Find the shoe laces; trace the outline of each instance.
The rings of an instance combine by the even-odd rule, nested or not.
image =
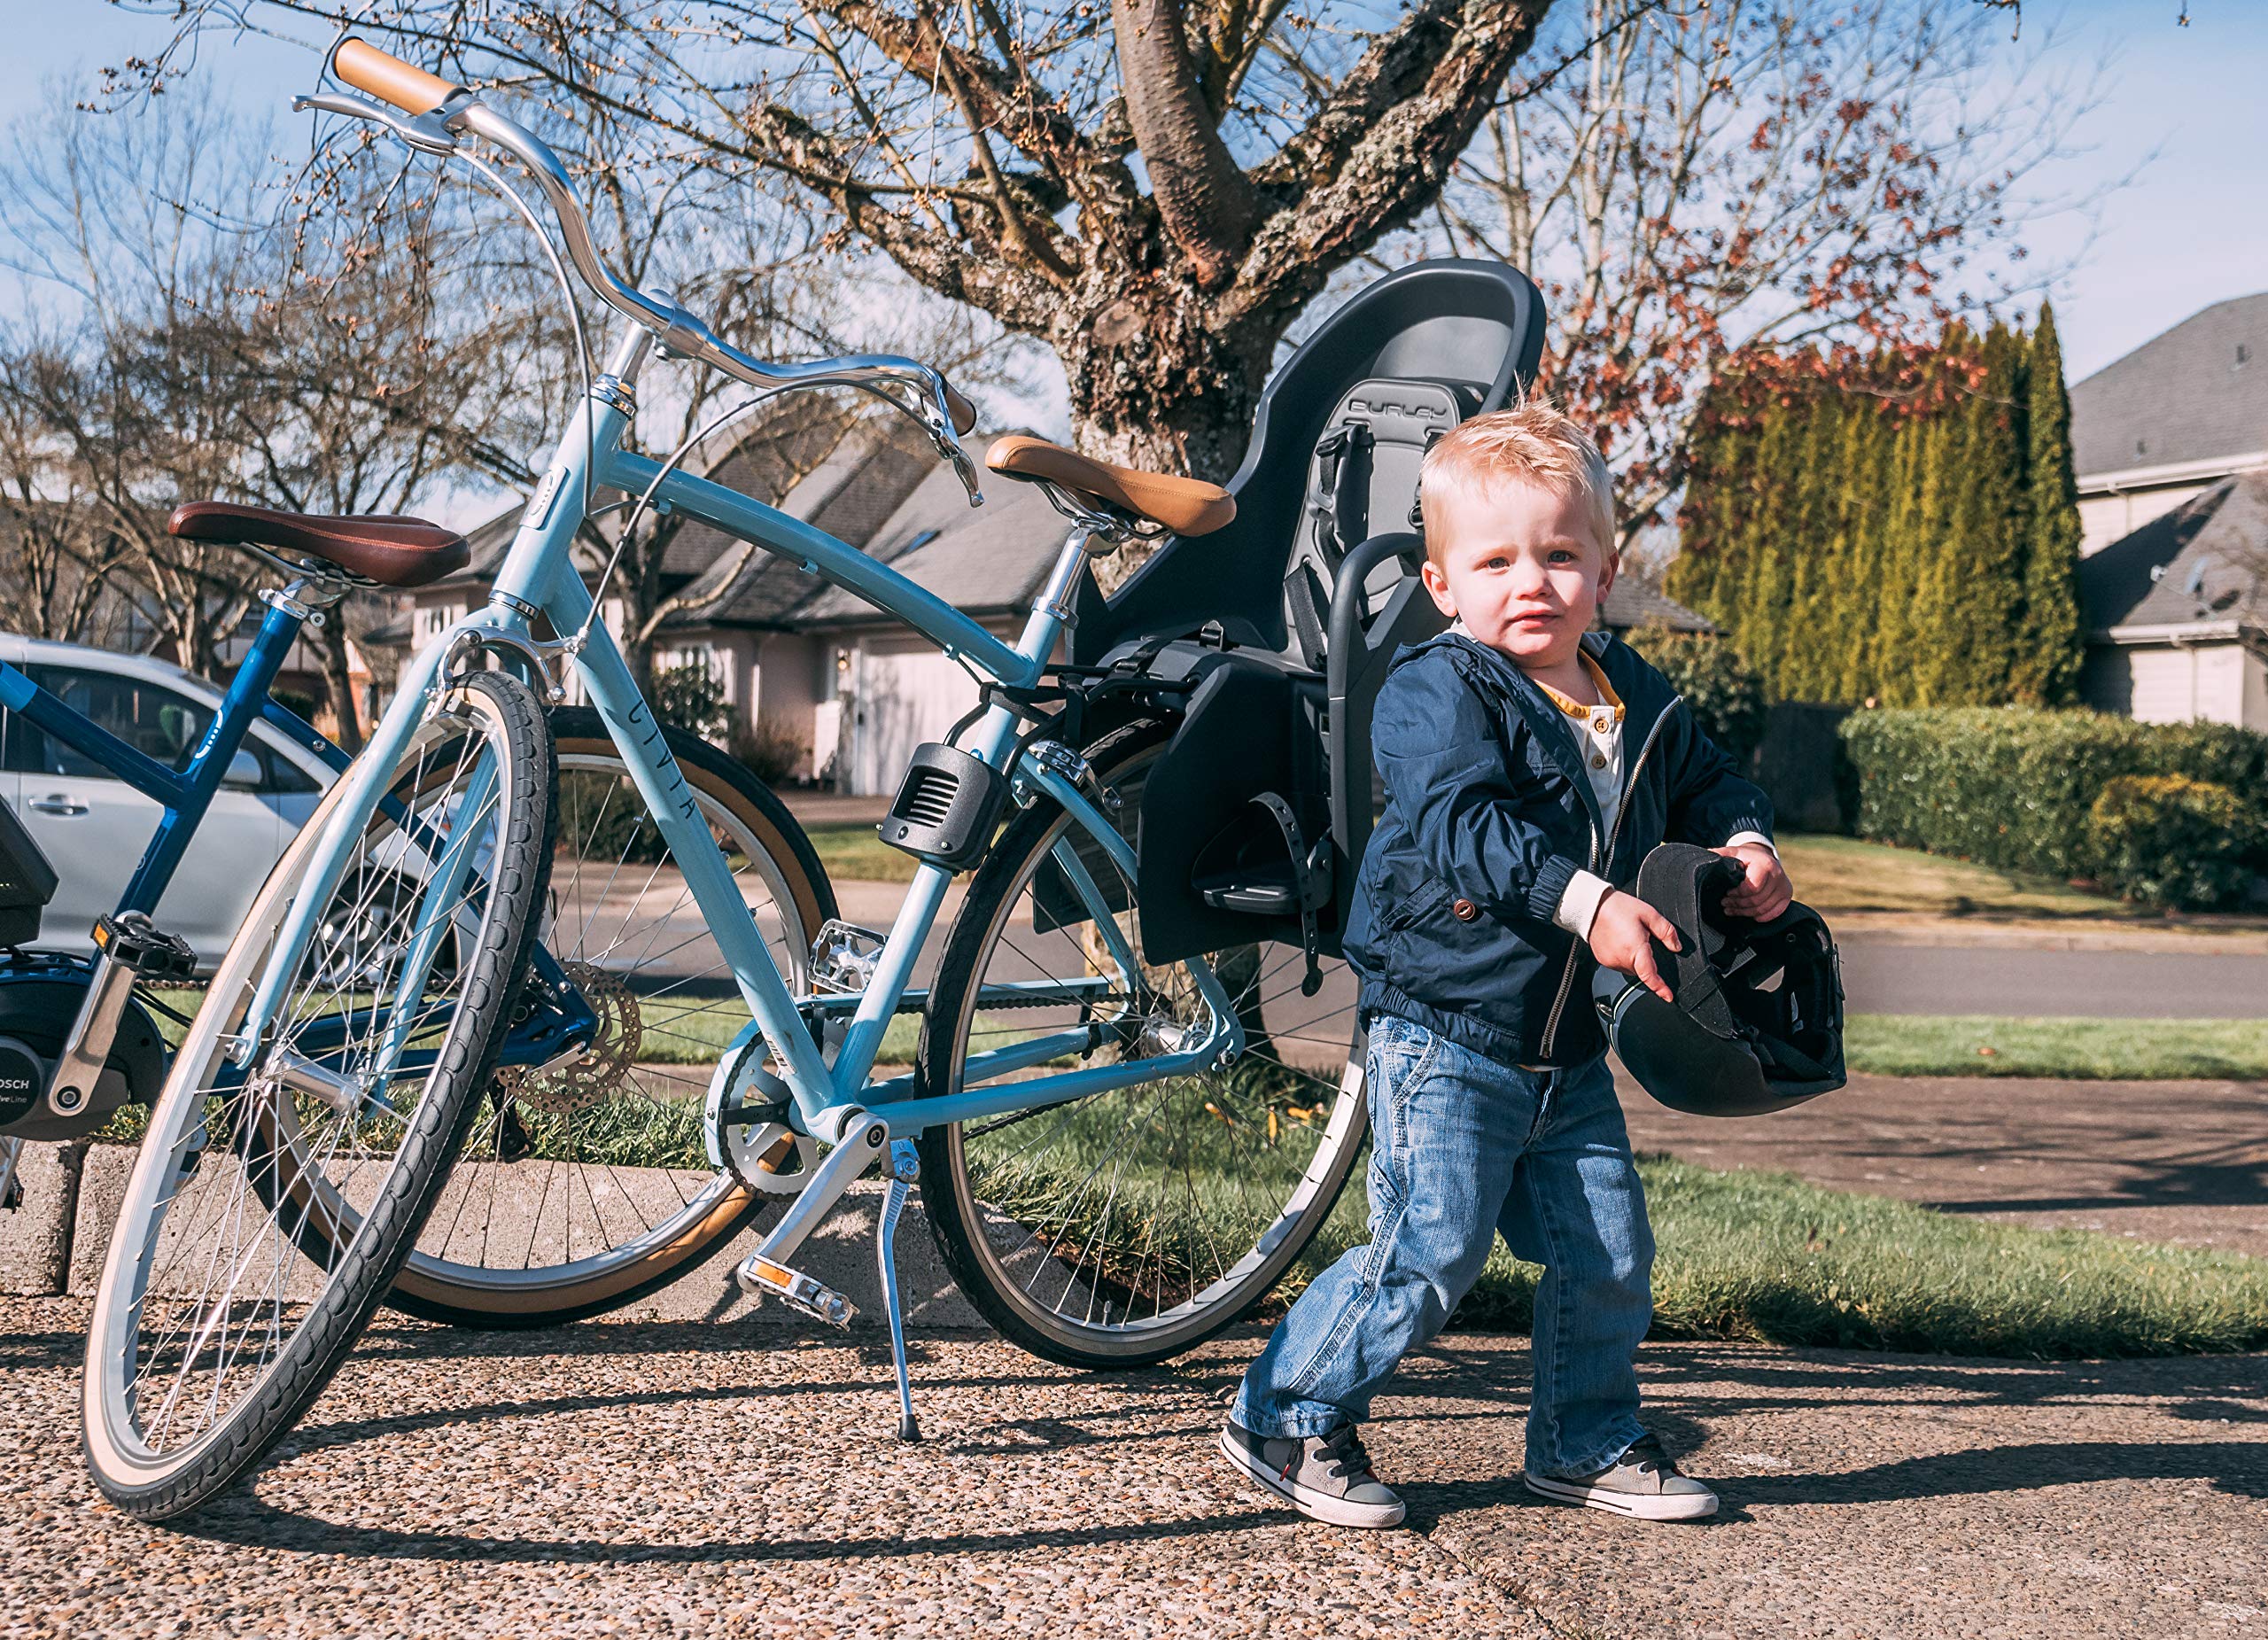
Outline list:
[[[1317,1457],[1326,1459],[1326,1472],[1334,1478],[1350,1480],[1370,1475],[1372,1466],[1354,1425],[1342,1426],[1318,1442]]]
[[[1627,1450],[1619,1463],[1634,1465],[1642,1473],[1662,1474],[1680,1474],[1675,1462],[1669,1457],[1657,1435],[1648,1433]]]

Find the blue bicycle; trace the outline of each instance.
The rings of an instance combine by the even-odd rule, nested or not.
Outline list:
[[[965,1295],[1013,1341],[1067,1363],[1128,1365],[1164,1360],[1230,1325],[1268,1293],[1330,1214],[1365,1139],[1363,1048],[1352,984],[1331,938],[1371,812],[1363,692],[1430,607],[1390,565],[1417,545],[1405,532],[1321,552],[1315,660],[1236,655],[1225,628],[1190,638],[1231,573],[1282,607],[1281,543],[1181,579],[1154,571],[1235,518],[1238,501],[1217,486],[1113,468],[1033,439],[997,441],[986,464],[1042,492],[1070,525],[1052,570],[1013,644],[842,540],[714,483],[629,447],[640,377],[654,353],[703,361],[766,397],[809,386],[861,390],[915,420],[978,502],[971,408],[928,367],[877,355],[781,367],[747,357],[676,305],[628,287],[602,261],[563,166],[545,144],[473,94],[349,37],[328,58],[343,84],[298,104],[379,125],[417,152],[468,163],[539,220],[491,150],[534,180],[582,282],[628,323],[547,464],[487,602],[405,666],[392,706],[260,893],[180,1048],[126,1192],[90,1327],[82,1414],[89,1466],[110,1498],[149,1519],[190,1510],[245,1472],[315,1396],[398,1271],[485,1296],[486,1314],[588,1313],[690,1266],[763,1201],[777,1211],[737,1277],[745,1290],[839,1323],[849,1302],[796,1266],[799,1247],[869,1168],[887,1174],[879,1247],[903,1437],[915,1436],[892,1255],[897,1216],[917,1178],[941,1249]],[[919,747],[880,833],[919,863],[890,929],[765,924],[738,863],[795,850],[731,830],[643,699],[569,550],[606,494],[625,533],[662,507],[779,554],[905,621],[983,680],[982,702],[944,742]],[[490,1116],[466,1166],[493,1183],[546,1121],[588,1123],[613,1109],[607,1067],[644,1063],[647,1024],[695,997],[737,1022],[709,1055],[706,1087],[669,1107],[706,1151],[708,1182],[641,1230],[541,1268],[493,1250],[512,1223],[450,1175],[478,1108]],[[1479,380],[1442,416],[1502,402],[1540,343],[1533,288],[1507,269],[1453,265],[1496,307],[1461,310],[1441,277],[1398,286],[1405,326],[1309,342],[1322,400],[1285,413],[1311,445],[1349,377],[1408,372]],[[587,913],[555,893],[555,861],[615,848],[555,847],[565,740],[555,714],[571,673],[594,708],[580,750],[609,757],[632,836]],[[1090,561],[1146,537],[1170,537],[1115,610],[1179,624],[1105,654]],[[625,979],[625,956],[697,937],[695,970]],[[1332,819],[1318,830],[1294,753],[1329,745]],[[649,1151],[622,1151],[623,1195],[682,1174]],[[1395,402],[1422,450],[1433,401],[1362,386],[1364,404]],[[920,954],[960,873],[972,873],[933,968]],[[888,1048],[895,1018],[920,1016],[912,1056]],[[1335,484],[1344,527],[1355,478]]]

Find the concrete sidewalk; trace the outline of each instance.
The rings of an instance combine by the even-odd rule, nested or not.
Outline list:
[[[0,1504],[0,1583],[8,1634],[517,1635],[1292,1636],[2242,1636],[2268,1628],[2268,1357],[2117,1364],[2012,1364],[1693,1345],[1649,1347],[1642,1361],[1653,1421],[1727,1499],[1717,1524],[1655,1527],[1533,1502],[1516,1481],[1528,1365],[1525,1341],[1457,1336],[1415,1360],[1371,1433],[1380,1471],[1410,1497],[1412,1530],[1366,1535],[1296,1521],[1224,1468],[1213,1445],[1223,1398],[1258,1340],[1245,1333],[1155,1372],[1084,1375],[1035,1360],[993,1339],[923,1337],[915,1372],[926,1444],[896,1446],[882,1352],[756,1325],[601,1323],[537,1334],[472,1336],[383,1321],[255,1484],[178,1528],[147,1528],[94,1501],[76,1450],[75,1389],[83,1304],[55,1299],[0,1303],[0,1347],[16,1416],[2,1437],[12,1483]]]

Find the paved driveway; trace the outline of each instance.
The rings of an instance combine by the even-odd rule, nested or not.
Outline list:
[[[2268,1357],[2053,1365],[1687,1345],[1648,1348],[1641,1364],[1658,1426],[1724,1488],[1726,1514],[1710,1527],[1651,1527],[1533,1502],[1515,1481],[1528,1363],[1524,1341],[1453,1336],[1379,1403],[1372,1450],[1410,1500],[1412,1530],[1367,1535],[1298,1522],[1223,1470],[1211,1446],[1224,1395],[1257,1338],[1223,1341],[1171,1372],[1087,1376],[1037,1361],[990,1339],[923,1338],[915,1374],[928,1444],[895,1445],[882,1353],[751,1325],[614,1325],[483,1338],[385,1322],[317,1403],[284,1458],[183,1529],[146,1528],[89,1499],[73,1422],[80,1304],[7,1300],[0,1313],[11,1413],[0,1511],[0,1627],[20,1635],[819,1635],[1144,1636],[2256,1636],[2268,1622]]]
[[[1943,1210],[2221,1247],[2268,1257],[2268,1084],[2226,1082],[2129,1082],[1859,1076],[1844,1090],[1769,1117],[1726,1121],[1683,1115],[1657,1105],[1624,1076],[1619,1081],[1634,1143],[1640,1150],[1664,1150],[1712,1168],[1759,1167],[1790,1170],[1821,1185],[1916,1201]]]

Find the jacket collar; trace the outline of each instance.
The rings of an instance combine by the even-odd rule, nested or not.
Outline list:
[[[1499,652],[1466,635],[1446,631],[1402,652],[1394,664],[1397,666],[1432,649],[1450,648],[1467,663],[1459,668],[1470,678],[1485,679],[1506,696],[1573,785],[1604,843],[1604,820],[1586,772],[1583,755],[1569,720],[1544,689]],[[1584,633],[1580,643],[1596,663],[1625,704],[1626,746],[1638,745],[1679,697],[1627,644],[1607,631]]]

